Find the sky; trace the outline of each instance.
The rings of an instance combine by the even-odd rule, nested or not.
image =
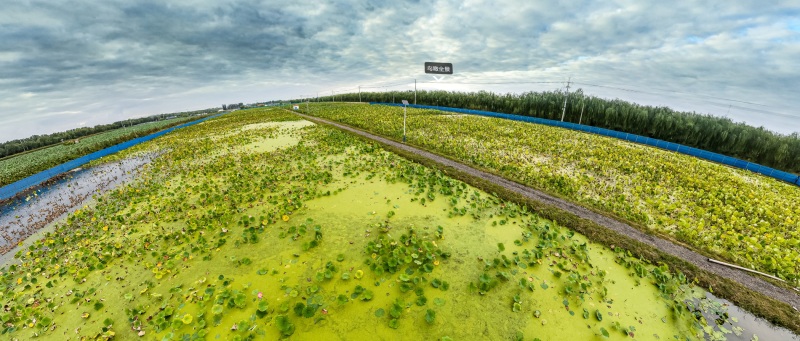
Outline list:
[[[785,134],[800,131],[800,1],[713,1],[577,0],[543,1],[522,0],[310,1],[192,1],[74,0],[67,1],[7,0],[0,12],[0,142],[142,116],[215,107],[230,103],[247,103],[359,91],[410,90],[416,78],[418,89],[511,92],[564,90],[569,79],[571,92],[579,88],[588,95],[728,117]],[[424,74],[423,62],[453,62],[454,74],[440,79]]]

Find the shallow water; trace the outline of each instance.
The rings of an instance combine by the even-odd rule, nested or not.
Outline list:
[[[37,189],[0,207],[0,233],[3,237],[0,241],[0,249],[4,254],[10,252],[18,242],[25,239],[61,216],[77,208],[93,196],[114,188],[136,177],[141,167],[149,163],[156,156],[151,154],[130,158],[116,162],[104,164],[88,169],[78,169],[71,172],[61,179],[52,184]]]
[[[549,340],[602,338],[603,330],[613,339],[669,339],[695,336],[694,317],[673,315],[670,304],[647,279],[632,274],[633,270],[622,265],[618,254],[552,223],[470,187],[424,170],[385,152],[364,151],[362,142],[347,140],[353,145],[338,155],[319,155],[317,159],[286,162],[305,153],[293,146],[306,141],[305,132],[324,128],[282,129],[277,134],[263,135],[261,127],[244,130],[263,137],[247,141],[256,148],[226,148],[224,139],[214,140],[225,153],[206,153],[183,172],[166,171],[149,195],[147,184],[114,190],[125,204],[121,211],[97,214],[90,208],[74,213],[74,225],[83,227],[73,243],[118,255],[106,267],[87,273],[85,283],[69,276],[35,282],[37,297],[51,300],[58,327],[44,337],[58,339],[97,334],[109,320],[120,338],[132,339],[139,330],[129,330],[139,320],[146,339],[180,339],[182,334],[205,333],[207,340],[229,340],[251,336],[258,339],[278,339],[278,316],[285,316],[294,328],[291,339],[349,339],[432,340],[447,336],[456,340],[534,338]],[[262,186],[278,186],[276,190],[263,189],[251,197],[249,206],[238,206],[233,214],[216,214],[229,199],[202,206],[221,190],[217,186],[242,179],[257,182],[250,169],[240,167],[250,161],[281,177]],[[369,267],[385,256],[366,251],[371,245],[402,241],[412,227],[421,249],[394,273],[378,272]],[[495,258],[520,256],[542,249],[539,261],[509,266],[489,266]],[[510,278],[485,291],[471,288],[486,273],[497,279],[501,272]],[[586,294],[566,293],[566,279],[572,273],[581,274]],[[274,223],[263,222],[275,206],[303,201]],[[423,260],[429,246],[438,251],[430,272],[421,271],[411,260]],[[229,175],[226,167],[208,177],[195,176],[198,170],[216,163],[236,166]],[[315,182],[316,191],[301,190],[327,168],[332,180]],[[436,191],[432,181],[444,181],[457,191],[450,196]],[[746,340],[762,324],[738,323]],[[312,317],[301,317],[293,310],[300,304],[313,307]],[[532,230],[553,235],[550,246],[540,247],[543,235],[524,235]],[[699,289],[683,285],[681,298],[705,293]],[[786,332],[760,335],[761,339],[790,339]],[[288,150],[284,158],[258,157]],[[96,254],[78,250],[70,260]],[[258,306],[267,301],[266,316],[259,316]],[[181,206],[175,214],[163,210],[177,204]],[[585,259],[575,255],[585,242]],[[105,218],[125,217],[123,225]],[[155,328],[162,319],[167,326],[159,331]],[[413,290],[403,291],[414,280]],[[33,331],[18,331],[22,337]]]
[[[725,323],[722,327],[732,330],[738,327],[744,331],[740,334],[726,334],[727,340],[739,340],[746,341],[753,340],[753,334],[762,340],[800,341],[800,336],[794,334],[790,331],[784,328],[776,326],[765,320],[756,316],[749,312],[735,305],[729,301],[718,297],[708,292],[702,292],[702,294],[698,294],[699,298],[693,302],[700,302],[701,298],[705,298],[704,304],[713,305],[721,305],[724,312],[728,314],[735,323]],[[712,312],[716,309],[711,309],[703,313],[709,321],[718,317]]]

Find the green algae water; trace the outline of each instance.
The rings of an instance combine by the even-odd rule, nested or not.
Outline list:
[[[258,339],[437,340],[515,339],[536,340],[632,339],[649,340],[724,339],[726,335],[747,334],[728,319],[708,319],[687,302],[705,294],[681,274],[634,259],[625,250],[604,248],[523,208],[385,151],[375,145],[330,128],[314,125],[278,110],[248,110],[199,124],[135,149],[131,153],[168,149],[133,183],[97,198],[95,203],[73,213],[63,223],[17,255],[18,262],[2,269],[4,311],[0,315],[5,336],[11,339],[57,339],[254,340]]]

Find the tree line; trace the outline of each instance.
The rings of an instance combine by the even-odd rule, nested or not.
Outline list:
[[[244,104],[242,103],[235,103],[233,104],[223,104],[222,107],[223,110],[228,110],[241,109],[245,108]]]
[[[800,173],[800,135],[796,132],[789,135],[780,134],[761,127],[755,127],[723,117],[678,111],[666,107],[641,105],[617,99],[612,100],[586,95],[580,89],[569,94],[564,121],[572,122],[660,139],[730,156],[789,172]],[[499,94],[485,91],[473,92],[423,91],[417,91],[416,104],[444,106],[521,115],[556,120],[561,120],[563,104],[567,93],[559,90],[546,92],[529,92],[518,94]],[[388,92],[361,92],[360,97],[362,102],[401,102],[404,98],[413,104],[414,95],[413,91],[392,91]],[[335,101],[359,101],[359,93],[336,94]],[[332,95],[309,100],[333,101]]]
[[[220,108],[213,108],[202,110],[156,115],[140,118],[130,119],[107,124],[98,125],[93,127],[83,127],[55,133],[42,135],[33,135],[29,137],[0,143],[0,158],[28,151],[35,149],[70,141],[83,137],[125,127],[161,120],[216,112]]]

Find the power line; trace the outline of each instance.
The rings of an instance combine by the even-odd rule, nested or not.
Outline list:
[[[777,108],[773,106],[749,101],[702,94],[685,92],[665,89],[652,89],[655,91],[650,91],[639,89],[634,89],[616,85],[606,85],[591,83],[567,81],[568,83],[591,87],[604,88],[627,92],[663,96],[671,94],[675,94],[698,97],[703,100],[714,105],[714,102],[707,99],[739,103],[749,105],[766,108]],[[426,84],[468,85],[501,85],[524,84],[563,84],[563,81],[493,81],[466,81],[462,82],[454,81],[441,82],[437,81],[418,81],[415,83]],[[387,84],[375,83],[344,90],[334,90],[339,93],[362,89],[370,89],[389,88],[406,85],[410,86],[412,81],[409,80],[400,82]],[[790,118],[796,118],[800,117],[795,115],[780,113],[769,110],[745,107],[729,104],[729,108],[732,107],[737,109]]]
[[[410,82],[401,82],[403,83],[399,83],[384,85],[362,85],[361,88],[382,88],[393,87],[403,85],[410,85]]]
[[[548,81],[540,81],[536,82],[530,81],[516,81],[512,82],[420,82],[418,83],[431,84],[455,84],[478,85],[485,85],[483,84],[491,85],[514,84],[559,84],[564,82]]]
[[[741,103],[753,105],[767,107],[771,106],[758,103],[726,98],[714,96],[691,93],[682,92],[671,90],[662,89],[659,91],[670,92],[680,94],[702,97]],[[631,92],[650,94],[659,95],[663,95],[660,93],[650,92],[646,91],[624,88],[613,86],[602,85],[586,83],[578,82],[574,82],[572,83],[588,86],[606,88],[624,91]]]
[[[681,92],[663,89],[658,89],[661,91],[685,95],[697,96],[697,97],[713,99],[724,101],[733,102],[757,106],[765,108],[776,108],[776,107],[769,105],[746,101],[726,98],[714,96]],[[731,107],[746,111],[761,113],[776,116],[791,118],[800,118],[800,116],[777,112],[771,110],[734,105],[728,103],[728,113],[730,113],[730,109]],[[666,95],[662,93],[651,92],[618,87],[576,82],[572,83],[596,87],[607,88],[624,91],[631,92],[655,95],[660,96]],[[707,103],[720,104],[706,100]],[[725,117],[730,116],[726,114]]]

